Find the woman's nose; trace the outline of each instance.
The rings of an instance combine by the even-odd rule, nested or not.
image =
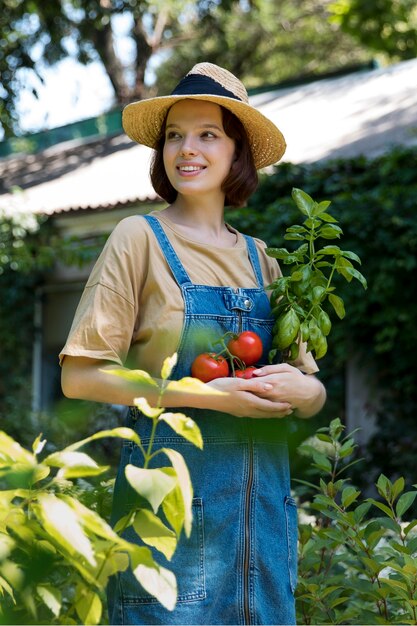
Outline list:
[[[181,148],[181,155],[184,156],[192,154],[196,154],[198,151],[195,142],[192,137],[188,136],[185,136],[182,143]]]

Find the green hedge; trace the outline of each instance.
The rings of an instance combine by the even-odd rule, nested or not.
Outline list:
[[[417,150],[399,149],[373,160],[359,158],[309,165],[280,164],[273,174],[262,178],[257,191],[246,208],[227,212],[227,220],[241,230],[261,238],[271,246],[282,246],[285,229],[300,218],[291,198],[292,187],[302,188],[316,200],[331,200],[330,212],[338,219],[344,231],[341,247],[356,252],[363,261],[362,271],[368,282],[367,292],[359,284],[339,285],[346,306],[347,316],[341,323],[335,318],[328,354],[319,363],[322,377],[329,391],[329,400],[321,416],[312,421],[294,422],[294,446],[320,423],[327,423],[335,417],[344,418],[344,367],[349,356],[356,353],[364,366],[375,367],[378,387],[384,392],[384,402],[379,414],[379,430],[365,452],[374,475],[382,471],[388,476],[407,475],[417,452],[417,369],[414,362],[414,347],[417,343],[416,282],[414,274],[417,261]],[[4,216],[0,216],[0,261],[2,300],[0,315],[0,367],[2,383],[0,402],[0,414],[5,430],[16,436],[20,433],[22,443],[30,443],[39,423],[25,419],[30,402],[31,346],[33,334],[33,292],[41,278],[40,273],[50,266],[51,260],[58,257],[75,264],[98,253],[104,240],[97,242],[96,248],[75,245],[74,241],[62,242],[57,238],[50,220],[42,223],[38,231],[23,228]]]
[[[356,252],[362,260],[362,271],[369,284],[366,292],[359,284],[340,284],[341,293],[346,305],[346,318],[340,323],[335,317],[329,352],[319,364],[330,396],[324,415],[333,418],[344,414],[343,370],[349,356],[356,353],[365,367],[375,367],[377,385],[384,395],[378,418],[378,431],[368,447],[367,456],[376,473],[382,471],[389,476],[409,473],[417,453],[417,370],[414,353],[417,342],[417,311],[416,307],[417,283],[415,275],[417,260],[417,149],[397,149],[371,161],[363,157],[311,165],[295,165],[284,163],[278,166],[273,175],[262,178],[259,188],[245,209],[230,211],[227,218],[236,227],[261,238],[271,246],[282,245],[282,237],[286,227],[298,219],[297,210],[291,199],[291,188],[296,187],[303,189],[317,201],[331,200],[330,212],[339,220],[344,232],[340,244],[342,248]]]

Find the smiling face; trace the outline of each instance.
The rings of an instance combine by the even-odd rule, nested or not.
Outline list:
[[[235,155],[235,141],[227,136],[223,127],[222,114],[220,106],[214,103],[196,100],[182,100],[172,106],[168,114],[166,122],[165,141],[163,151],[163,160],[166,173],[171,184],[180,195],[189,196],[204,194],[211,194],[225,197],[220,187],[229,172]]]

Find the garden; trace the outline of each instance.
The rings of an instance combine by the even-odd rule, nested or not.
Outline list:
[[[320,361],[320,377],[328,389],[328,402],[320,414],[311,420],[289,419],[294,498],[299,507],[299,535],[297,617],[299,624],[416,624],[417,588],[416,481],[413,471],[416,448],[416,373],[413,350],[417,337],[415,308],[417,249],[417,197],[416,150],[397,149],[370,161],[364,157],[313,165],[280,164],[272,175],[265,176],[247,208],[230,210],[226,218],[234,226],[266,241],[285,268],[295,262],[302,266],[300,209],[293,197],[293,189],[302,190],[302,199],[311,196],[320,206],[313,217],[331,213],[320,241],[327,248],[327,261],[338,258],[340,270],[334,276],[334,292],[316,287],[317,322],[302,329]],[[51,414],[34,414],[31,410],[31,354],[34,329],[33,312],[35,290],[58,259],[67,264],[82,264],[95,258],[103,243],[102,238],[82,246],[76,239],[60,240],[51,219],[11,214],[1,215],[0,229],[2,300],[0,327],[1,432],[0,437],[0,623],[89,624],[106,623],[105,586],[112,575],[130,566],[143,586],[170,610],[175,608],[176,588],[172,573],[158,563],[158,552],[170,560],[181,534],[191,534],[192,481],[183,458],[172,449],[163,450],[168,464],[162,471],[147,467],[152,450],[144,448],[136,433],[107,418],[104,407],[71,401],[59,403]],[[354,355],[373,373],[375,388],[382,399],[376,416],[377,430],[364,447],[346,427],[344,368]],[[108,516],[119,440],[129,440],[143,451],[143,468],[130,468],[129,482],[145,503],[111,529]],[[196,446],[204,446],[197,426],[189,417],[140,404],[140,408],[156,426],[161,419]],[[276,314],[287,315],[288,334],[277,339],[278,348],[294,350],[294,325],[298,333],[304,322],[305,307],[297,310],[297,321],[282,308]],[[131,525],[145,545],[135,547],[120,535]],[[173,360],[163,363],[161,393],[174,382],[169,380]],[[197,394],[202,392],[197,381],[184,380]],[[340,227],[338,247],[328,241],[337,232],[336,221]],[[303,286],[303,268],[293,280]],[[148,384],[153,384],[144,372],[135,374]],[[275,285],[279,302],[282,285]],[[324,317],[325,299],[331,304]],[[80,424],[86,435],[79,439]]]

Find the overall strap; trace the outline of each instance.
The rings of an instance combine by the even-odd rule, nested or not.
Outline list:
[[[161,249],[177,283],[181,286],[187,283],[192,283],[179,258],[164,231],[159,221],[156,217],[148,215],[142,216],[146,219],[153,231],[157,239]]]
[[[263,288],[264,286],[264,280],[262,274],[258,253],[254,239],[248,235],[244,235],[247,245],[249,256],[250,261],[254,270],[258,285],[258,287]]]

